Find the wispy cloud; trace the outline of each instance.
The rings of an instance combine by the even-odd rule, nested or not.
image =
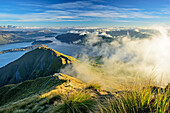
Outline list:
[[[47,6],[46,5],[47,8],[58,9],[77,9],[86,7],[87,8],[92,5],[93,5],[92,2],[84,1],[77,1],[75,2],[70,2],[66,3],[54,4]]]
[[[5,20],[9,21],[26,22],[34,22],[49,21],[53,22],[62,21],[95,21],[96,19],[101,20],[108,19],[112,20],[119,19],[139,18],[149,19],[152,18],[160,18],[152,13],[145,11],[145,10],[133,7],[129,8],[124,8],[112,6],[108,4],[95,4],[96,0],[93,0],[89,1],[80,1],[63,3],[53,4],[48,5],[34,4],[22,4],[20,5],[25,6],[33,8],[32,10],[38,11],[42,11],[41,12],[33,13],[28,12],[23,14],[4,13],[0,13],[0,21],[5,21]],[[122,20],[125,22],[126,22],[126,20]],[[102,0],[100,1],[103,2]]]

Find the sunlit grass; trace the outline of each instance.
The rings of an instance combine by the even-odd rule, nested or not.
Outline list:
[[[104,112],[111,113],[149,113],[163,113],[168,112],[169,107],[170,103],[170,95],[169,91],[158,87],[152,87],[150,84],[143,87],[126,91],[119,92],[115,97],[109,98],[106,99],[106,104],[104,105],[101,104],[101,112],[106,113]]]
[[[99,83],[92,81],[94,82],[89,83],[86,87],[86,89],[89,89],[98,90],[102,87],[101,86]]]
[[[61,96],[62,102],[61,104],[57,105],[55,110],[54,111],[54,112],[67,113],[87,113],[91,112],[95,110],[94,105],[95,107],[95,102],[96,102],[94,98],[91,96],[89,92],[81,91],[76,91],[78,92],[69,93],[69,92],[65,94],[64,94]]]

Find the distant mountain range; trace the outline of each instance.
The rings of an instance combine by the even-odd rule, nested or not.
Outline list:
[[[10,43],[23,42],[35,41],[36,39],[36,37],[45,36],[56,36],[57,34],[58,33],[54,33],[47,30],[42,30],[40,31],[0,31],[0,44],[6,44]]]
[[[88,35],[86,34],[82,35],[77,33],[65,33],[67,34],[63,34],[56,36],[56,39],[62,42],[64,42],[70,44],[84,45],[88,45],[87,41],[88,43],[88,37],[87,39]],[[92,44],[95,45],[100,45],[102,43],[109,43],[113,41],[115,39],[111,37],[109,37],[98,35],[98,37],[102,38],[100,39],[103,39],[98,42]]]
[[[100,45],[103,43],[108,43],[108,44],[115,40],[119,40],[124,37],[126,36],[132,39],[139,38],[139,39],[146,38],[147,38],[151,35],[147,34],[146,34],[132,30],[122,30],[118,31],[115,31],[97,32],[96,36],[97,36],[101,39],[95,43],[92,44],[93,46]],[[88,39],[87,37],[91,36],[87,33],[83,34],[80,34],[82,33],[77,31],[77,33],[69,33],[63,34],[56,36],[56,39],[62,42],[70,44],[86,45],[88,45]]]

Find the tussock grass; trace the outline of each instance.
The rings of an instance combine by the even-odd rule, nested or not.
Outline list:
[[[162,113],[169,112],[168,109],[170,109],[170,95],[169,91],[158,87],[152,87],[150,84],[136,89],[133,89],[129,91],[123,91],[118,93],[117,96],[116,96],[112,98],[107,98],[106,101],[106,105],[102,105],[101,103],[100,108],[102,113],[139,113]]]
[[[94,107],[96,102],[94,98],[91,96],[89,92],[81,91],[76,91],[76,92],[63,94],[61,97],[62,101],[62,103],[55,107],[57,108],[53,111],[55,112],[64,113],[87,113],[91,112],[95,110]]]
[[[85,89],[90,89],[97,90],[101,89],[101,85],[98,83],[93,81],[92,83],[91,81],[91,83],[87,85]]]

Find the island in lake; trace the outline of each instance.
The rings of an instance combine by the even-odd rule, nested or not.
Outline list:
[[[20,48],[10,49],[0,51],[0,55],[1,54],[12,52],[25,51],[31,50],[35,49],[39,47],[43,47],[47,45],[39,44],[41,45],[34,45]]]
[[[36,40],[38,41],[34,41],[32,44],[32,45],[36,45],[45,44],[52,43],[54,41],[48,40]]]

